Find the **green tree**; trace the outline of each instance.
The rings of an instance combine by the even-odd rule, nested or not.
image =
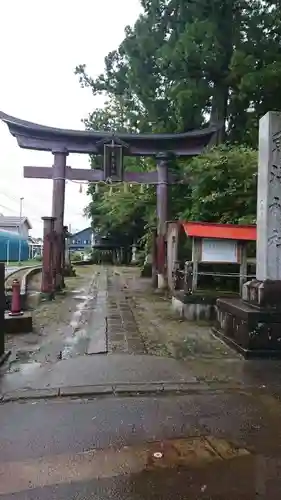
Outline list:
[[[193,159],[188,166],[188,171],[192,178],[191,209],[183,210],[182,217],[192,220],[227,223],[255,223],[256,215],[257,181],[257,152],[247,147],[241,146],[231,146],[221,145]]]
[[[278,0],[142,0],[144,11],[133,28],[127,27],[125,39],[118,48],[105,58],[105,72],[96,79],[90,78],[84,65],[75,68],[82,85],[90,86],[94,94],[102,93],[122,99],[127,111],[131,114],[131,124],[141,131],[182,131],[202,126],[208,120],[224,122],[228,140],[256,146],[258,118],[269,109],[281,109],[280,81],[281,71],[281,57],[280,46],[281,26]]]
[[[104,73],[94,80],[88,73],[84,64],[75,68],[81,85],[91,87],[93,95],[102,94],[107,96],[108,102],[104,108],[94,110],[84,122],[87,128],[134,132],[180,132],[204,126],[209,121],[219,121],[225,124],[218,141],[226,140],[230,146],[223,146],[190,161],[174,161],[172,168],[193,178],[193,186],[181,185],[171,187],[170,218],[182,216],[194,219],[227,222],[253,221],[256,209],[256,176],[257,164],[256,153],[252,148],[257,148],[258,119],[269,110],[281,109],[281,55],[280,46],[281,28],[279,0],[141,0],[143,11],[133,27],[126,27],[124,40],[117,49],[106,56]],[[125,193],[120,187],[103,187],[97,195],[92,185],[89,190],[93,200],[88,209],[94,223],[101,231],[129,233],[128,238],[141,238],[148,227],[155,223],[155,190],[151,187],[143,193],[135,186]],[[126,168],[138,170],[155,168],[152,160],[139,160],[132,158],[126,160]],[[92,168],[102,167],[101,158],[91,158]]]
[[[119,184],[107,185],[100,183],[97,188],[93,183],[89,185],[88,193],[92,198],[85,211],[87,216],[91,218],[93,227],[101,234],[110,236],[116,239],[121,239],[129,243],[142,240],[145,235],[149,237],[150,229],[156,226],[156,186]],[[128,115],[119,113],[120,103],[115,99],[106,103],[104,108],[95,110],[85,121],[87,129],[99,129],[115,131],[119,130],[127,132],[132,131]],[[181,210],[189,206],[190,200],[190,187],[186,185],[176,185],[170,187],[170,218],[177,217]],[[145,171],[156,170],[155,159],[124,157],[124,170],[135,171]],[[98,156],[91,156],[91,168],[102,168],[102,158]],[[176,161],[171,161],[171,170],[180,171],[183,167]]]

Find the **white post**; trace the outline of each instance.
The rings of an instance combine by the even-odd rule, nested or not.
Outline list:
[[[135,263],[136,261],[136,256],[137,248],[135,244],[133,244],[132,247],[132,263]]]
[[[7,266],[9,265],[10,251],[10,240],[7,240],[6,258],[6,262]]]

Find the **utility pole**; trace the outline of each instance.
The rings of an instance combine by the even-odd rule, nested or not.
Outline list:
[[[20,213],[19,230],[19,255],[18,260],[20,264],[21,261],[21,255],[22,237],[22,214],[23,202],[24,198],[22,196],[20,199]]]
[[[8,238],[7,242],[6,251],[6,265],[9,266],[10,254],[10,241]]]

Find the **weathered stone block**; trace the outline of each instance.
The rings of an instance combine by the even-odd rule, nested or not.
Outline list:
[[[217,294],[209,292],[203,293],[186,294],[183,292],[177,292],[175,291],[172,297],[172,309],[182,317],[190,321],[201,321],[214,322],[217,316],[216,308],[217,310],[216,302],[218,298]],[[233,293],[232,295],[236,296],[238,295]]]
[[[5,333],[10,334],[24,333],[28,333],[32,332],[33,328],[32,316],[30,312],[26,311],[25,310],[21,316],[9,316],[8,312],[5,313],[5,324],[4,322]]]
[[[252,357],[281,357],[281,312],[269,310],[266,308],[255,308],[239,299],[218,299],[217,304],[217,321],[214,333],[218,335],[230,345],[241,353],[247,358]]]
[[[281,280],[268,280],[270,279],[264,281],[254,280],[247,282],[243,287],[242,297],[244,301],[254,306],[272,309],[277,309],[281,310]]]

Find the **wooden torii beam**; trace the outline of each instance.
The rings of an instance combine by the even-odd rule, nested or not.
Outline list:
[[[53,167],[24,166],[24,178],[53,179],[52,216],[54,220],[55,232],[57,236],[55,244],[55,261],[56,289],[63,287],[63,276],[62,267],[64,247],[64,222],[65,184],[66,180],[87,181],[92,183],[104,181],[117,182],[125,181],[130,183],[153,184],[157,185],[157,216],[158,220],[157,243],[157,258],[158,288],[166,287],[165,265],[166,257],[165,246],[166,224],[168,217],[168,185],[181,182],[180,178],[168,171],[168,164],[171,156],[182,157],[190,157],[200,154],[202,150],[215,142],[220,129],[222,125],[215,125],[199,130],[178,134],[133,134],[115,133],[100,131],[88,131],[72,130],[49,127],[22,120],[0,112],[0,119],[7,124],[11,133],[17,140],[19,147],[27,149],[52,152],[54,158]],[[104,170],[77,169],[66,166],[67,156],[72,153],[103,155],[105,159]],[[157,170],[150,172],[123,172],[123,164],[122,160],[124,156],[156,157]]]
[[[166,277],[165,273],[166,259],[165,243],[166,229],[166,222],[168,219],[168,185],[180,182],[180,177],[168,171],[168,166],[170,155],[166,153],[161,153],[156,157],[157,163],[157,170],[149,172],[124,172],[122,176],[122,181],[129,183],[133,183],[151,185],[157,185],[157,217],[158,221],[157,240],[157,258],[158,288],[166,288]],[[24,177],[36,179],[53,179],[52,216],[54,218],[55,230],[57,235],[61,233],[61,226],[63,226],[65,187],[65,180],[86,181],[93,183],[106,182],[104,171],[99,170],[73,169],[66,165],[66,155],[56,152],[53,167],[24,166]],[[56,248],[55,244],[54,256],[56,263],[56,289],[60,289],[63,285],[63,270],[60,263],[63,259],[64,251],[63,247]],[[119,178],[111,176],[109,181],[113,183],[120,182]]]

